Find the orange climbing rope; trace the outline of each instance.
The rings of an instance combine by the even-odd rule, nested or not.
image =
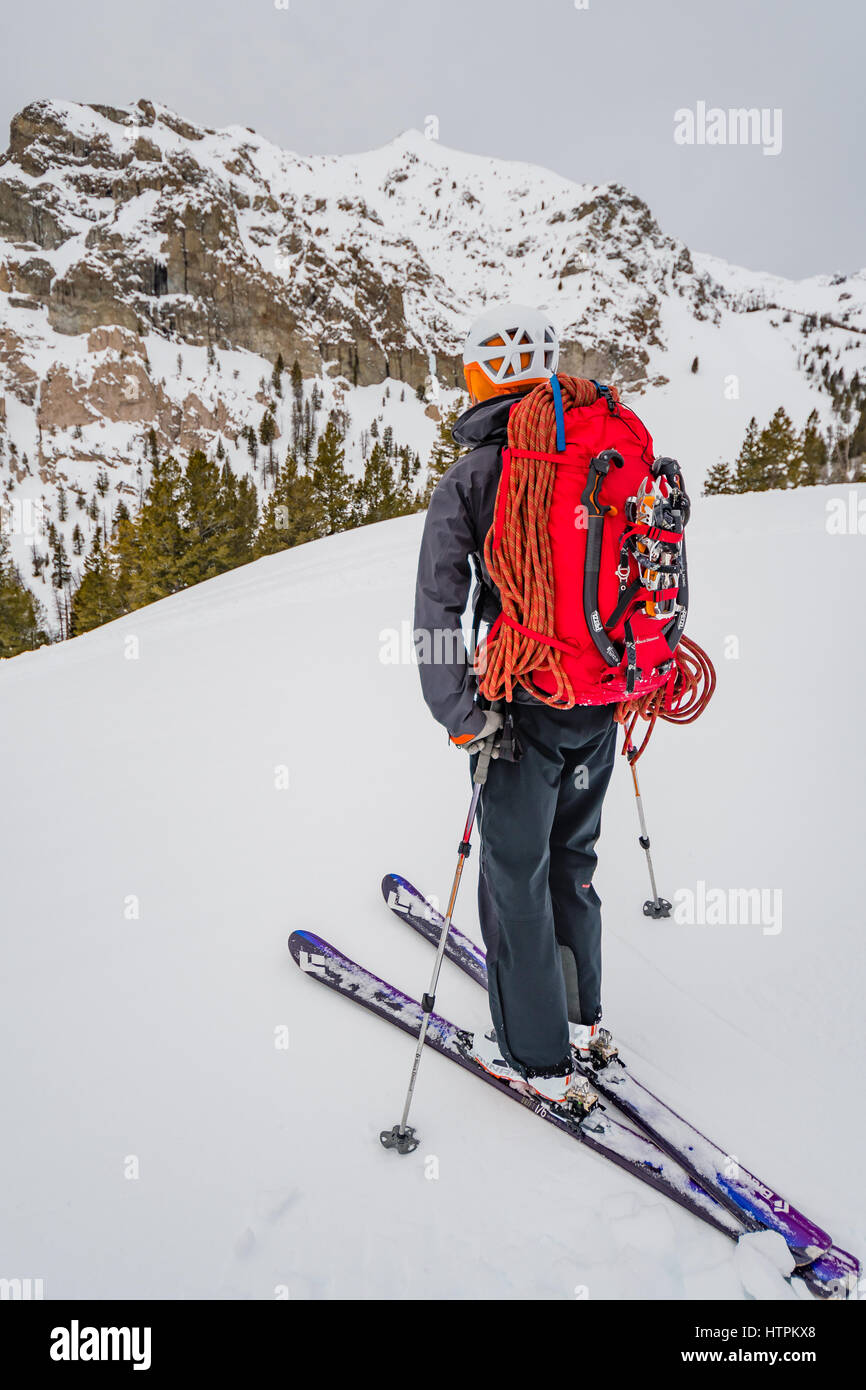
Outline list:
[[[484,553],[486,566],[499,591],[503,613],[527,629],[554,640],[554,587],[548,523],[556,466],[555,461],[521,458],[520,452],[552,453],[556,446],[556,422],[552,387],[546,382],[539,385],[514,406],[509,415],[508,442],[512,455],[509,488],[505,498],[501,537],[494,553],[492,526],[487,535]],[[501,623],[488,640],[476,665],[481,692],[490,700],[512,699],[515,685],[521,684],[537,698],[550,706],[570,708],[576,699],[556,648]],[[599,397],[593,381],[559,374],[564,409],[591,404]],[[538,689],[532,673],[549,671],[557,687],[552,695]],[[614,400],[619,400],[615,388],[610,388]]]
[[[570,709],[575,703],[574,692],[555,645],[553,569],[548,524],[556,465],[553,460],[521,457],[523,453],[549,454],[556,450],[556,422],[553,392],[549,383],[541,383],[514,406],[509,415],[508,442],[511,453],[509,484],[504,501],[499,539],[494,551],[494,527],[489,528],[483,555],[491,577],[499,591],[504,616],[525,629],[519,632],[508,622],[501,622],[477,653],[475,666],[481,692],[488,700],[511,700],[518,683],[546,705]],[[675,723],[690,723],[700,715],[714,692],[716,676],[710,659],[698,645],[683,636],[675,652],[669,681],[651,694],[617,705],[615,718],[624,726],[625,750],[633,763],[643,753],[658,718]],[[593,381],[558,374],[564,410],[593,403],[599,396]],[[649,721],[649,727],[638,750],[632,746],[632,734],[639,717]],[[552,695],[539,688],[533,675],[548,671],[556,686]],[[619,400],[616,388],[609,388],[614,402]]]
[[[671,677],[665,685],[635,700],[622,702],[616,706],[615,718],[623,727],[624,741],[623,753],[633,765],[645,750],[657,720],[684,725],[693,722],[705,709],[715,690],[716,675],[712,660],[698,644],[683,635],[675,651]],[[632,736],[639,717],[649,722],[641,744],[635,749]]]

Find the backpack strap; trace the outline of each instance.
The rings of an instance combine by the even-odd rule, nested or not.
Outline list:
[[[605,626],[609,629],[615,628],[632,603],[638,600],[641,589],[640,577],[636,576],[630,584],[622,586],[621,594],[616,606],[609,616]]]
[[[627,697],[632,695],[638,677],[642,674],[637,667],[636,644],[631,619],[627,618],[624,624],[625,642],[625,653],[627,661],[626,678],[626,685]]]

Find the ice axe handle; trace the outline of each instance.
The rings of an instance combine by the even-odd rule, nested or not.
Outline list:
[[[597,472],[606,477],[611,465],[619,468],[623,467],[624,463],[623,457],[619,451],[614,448],[608,448],[595,457],[592,462]]]

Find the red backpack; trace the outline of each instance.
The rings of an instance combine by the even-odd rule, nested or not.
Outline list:
[[[556,450],[504,448],[493,524],[485,548],[486,561],[504,607],[475,656],[480,688],[489,699],[509,698],[516,682],[547,703],[561,707],[614,703],[643,696],[664,685],[673,672],[673,656],[686,624],[688,593],[684,529],[690,510],[677,461],[654,457],[651,437],[637,415],[620,403],[610,389],[593,382],[598,397],[591,403],[563,411],[559,381],[550,381],[556,413]]]

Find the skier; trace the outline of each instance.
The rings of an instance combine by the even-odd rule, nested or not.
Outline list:
[[[509,699],[493,703],[483,700],[460,630],[474,570],[473,643],[483,622],[491,629],[501,611],[501,596],[485,559],[485,542],[493,524],[511,411],[518,401],[557,373],[559,348],[556,330],[544,312],[508,304],[487,311],[471,326],[463,350],[464,375],[472,404],[453,427],[454,439],[469,449],[445,473],[432,494],[421,543],[414,620],[423,696],[434,717],[445,726],[454,745],[469,753],[473,764],[483,740],[493,733],[500,737],[480,802],[479,916],[487,952],[490,1009],[495,1031],[473,1037],[474,1058],[491,1073],[525,1085],[544,1098],[561,1103],[575,1093],[574,1048],[584,1059],[597,1050],[615,1052],[608,1032],[601,1029],[601,901],[592,883],[602,808],[615,756],[614,696],[557,709],[531,681],[513,683]],[[608,388],[564,376],[561,381],[586,389],[586,401],[618,400]]]

